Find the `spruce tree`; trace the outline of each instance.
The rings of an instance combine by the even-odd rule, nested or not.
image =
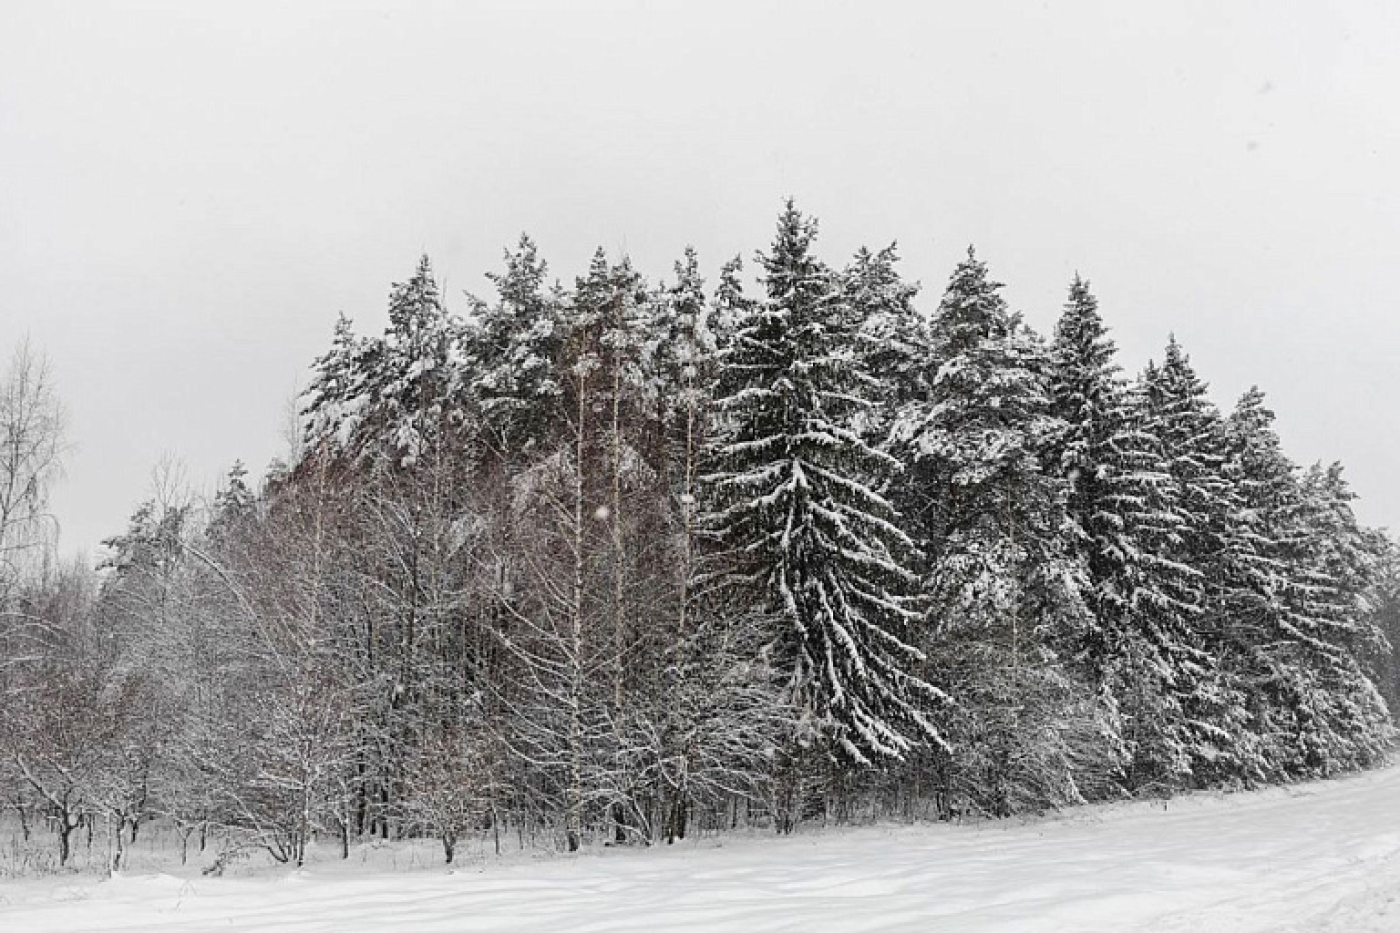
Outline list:
[[[708,526],[734,557],[738,573],[765,594],[782,625],[773,634],[773,651],[802,705],[809,710],[843,756],[859,764],[904,756],[924,741],[940,741],[926,711],[944,696],[915,672],[922,659],[910,636],[920,619],[912,594],[916,579],[903,563],[911,543],[897,525],[898,516],[878,487],[898,466],[848,428],[854,410],[869,406],[851,372],[849,317],[832,272],[811,254],[817,226],[788,202],[769,253],[759,255],[767,298],[744,311],[721,366],[717,404],[725,429],[707,482],[713,501]]]
[[[1193,765],[1189,749],[1199,744],[1177,691],[1187,672],[1203,667],[1205,658],[1194,641],[1191,619],[1200,605],[1200,573],[1183,561],[1180,542],[1187,526],[1161,438],[1151,430],[1152,418],[1145,389],[1125,383],[1114,360],[1116,351],[1087,282],[1076,276],[1056,331],[1052,351],[1052,395],[1064,428],[1055,445],[1058,472],[1068,485],[1067,514],[1072,525],[1074,548],[1087,574],[1085,626],[1069,634],[1070,651],[1089,682],[1108,697],[1117,709],[1118,729],[1129,760],[1128,783],[1135,791],[1187,782]]]
[[[1129,605],[1132,597],[1129,564],[1136,550],[1129,536],[1128,512],[1143,509],[1142,465],[1126,407],[1126,391],[1115,360],[1116,348],[1107,331],[1087,282],[1075,275],[1051,348],[1051,392],[1054,412],[1063,425],[1054,445],[1051,467],[1067,486],[1067,516],[1072,525],[1073,547],[1088,574],[1085,596],[1089,609],[1084,630],[1074,634],[1072,650],[1093,681],[1100,684],[1111,658],[1122,648]]]
[[[1099,711],[1070,678],[1055,649],[1066,631],[1083,627],[1082,575],[1072,553],[1063,506],[1064,483],[1041,462],[1062,427],[1051,411],[1045,347],[1009,310],[983,264],[971,251],[954,273],[931,324],[931,364],[924,377],[927,395],[906,405],[894,429],[893,442],[908,466],[901,493],[911,510],[925,551],[927,584],[933,596],[937,662],[961,699],[952,772],[964,801],[996,815],[1080,799],[1079,752],[1092,748],[1098,758],[1083,775],[1086,785],[1112,769],[1111,738]]]
[[[1168,481],[1156,490],[1153,526],[1143,536],[1158,565],[1148,570],[1151,598],[1143,604],[1136,620],[1154,653],[1145,661],[1155,668],[1165,694],[1155,699],[1174,708],[1165,730],[1156,733],[1167,742],[1154,753],[1139,756],[1138,766],[1151,762],[1158,774],[1139,772],[1139,779],[1209,785],[1249,776],[1251,759],[1242,686],[1221,660],[1228,624],[1227,592],[1229,587],[1228,524],[1236,504],[1227,472],[1223,421],[1180,344],[1172,336],[1161,364],[1148,366],[1140,380],[1143,428],[1152,436]]]
[[[1367,595],[1372,611],[1373,623],[1385,642],[1375,646],[1369,657],[1377,686],[1385,700],[1393,722],[1400,711],[1400,549],[1390,537],[1382,535],[1379,544],[1375,578]]]
[[[1063,483],[1041,464],[1062,426],[1053,413],[1046,376],[1048,361],[1044,345],[1012,314],[999,294],[1001,285],[988,279],[986,265],[973,252],[957,267],[931,324],[930,348],[922,377],[927,392],[903,408],[892,441],[910,466],[901,488],[916,516],[926,554],[938,562],[965,552],[987,557],[988,549],[1018,539],[1017,551],[1042,549],[1041,557],[1063,557]]]
[[[1388,543],[1382,533],[1360,526],[1351,505],[1355,498],[1338,463],[1311,466],[1303,475],[1298,548],[1308,596],[1307,611],[1293,617],[1293,627],[1310,663],[1298,686],[1297,709],[1300,772],[1309,775],[1329,775],[1345,770],[1371,766],[1382,760],[1395,735],[1384,701],[1372,677],[1369,661],[1385,648],[1385,636],[1380,626],[1376,587],[1382,576]]]

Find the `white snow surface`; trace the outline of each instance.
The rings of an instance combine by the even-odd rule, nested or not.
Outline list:
[[[646,850],[598,850],[573,857],[501,860],[477,855],[452,872],[442,868],[392,872],[330,861],[276,877],[224,878],[125,875],[106,880],[71,876],[0,884],[0,931],[314,931],[652,931],[1017,931],[1023,933],[1058,931],[1295,931],[1299,933],[1400,931],[1400,766],[1333,781],[1235,795],[1198,795],[1173,801],[1082,808],[1045,819],[959,825],[895,825],[810,831],[789,837],[729,836]]]

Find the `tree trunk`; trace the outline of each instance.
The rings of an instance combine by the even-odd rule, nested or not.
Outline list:
[[[584,535],[584,475],[587,399],[585,376],[579,378],[573,522],[573,574],[569,626],[569,665],[567,748],[569,770],[566,794],[566,839],[568,851],[576,851],[581,847],[582,797],[582,737],[581,706],[583,683],[583,663]]]
[[[621,389],[621,361],[615,358],[614,363],[611,433],[612,474],[611,479],[611,526],[613,561],[613,609],[615,668],[613,704],[615,709],[620,712],[623,706],[624,681],[627,664],[627,628],[624,617],[624,574],[625,568],[621,500],[622,480]]]
[[[120,871],[124,863],[125,845],[123,837],[124,819],[119,819],[113,837],[115,848],[112,858],[110,870],[113,874]],[[133,840],[135,832],[133,827]]]
[[[60,810],[58,829],[59,838],[60,868],[67,865],[71,855],[71,835],[76,827],[76,823],[71,817],[67,810]]]

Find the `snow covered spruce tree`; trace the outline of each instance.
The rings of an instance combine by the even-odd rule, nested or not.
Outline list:
[[[1400,549],[1391,538],[1381,535],[1378,544],[1376,559],[1376,573],[1367,595],[1371,607],[1373,621],[1386,641],[1376,647],[1371,657],[1374,681],[1384,697],[1393,721],[1400,710]]]
[[[129,839],[157,812],[229,855],[255,846],[295,863],[329,840],[346,856],[357,839],[437,836],[449,861],[474,832],[526,846],[656,841],[768,819],[781,830],[814,813],[1013,813],[1098,797],[1323,776],[1379,762],[1393,736],[1381,695],[1400,692],[1394,639],[1400,600],[1395,545],[1358,524],[1339,466],[1298,470],[1283,454],[1262,394],[1253,391],[1223,420],[1176,342],[1134,383],[1124,381],[1089,285],[1076,279],[1049,348],[1012,313],[975,255],[958,266],[933,318],[919,315],[892,248],[862,251],[840,272],[814,258],[815,223],[788,204],[759,269],[763,298],[745,296],[741,263],[725,263],[709,296],[689,250],[664,288],[601,253],[569,289],[545,283],[546,266],[526,237],[465,322],[449,314],[426,260],[390,292],[388,330],[363,338],[342,318],[307,392],[305,446],[255,491],[236,467],[206,521],[197,507],[139,511],[101,580],[57,567],[36,521],[53,464],[52,419],[14,436],[40,440],[17,474],[27,492],[0,508],[0,686],[0,793],[27,827],[52,818],[61,848],[98,813]]]
[[[946,789],[959,805],[998,815],[1070,802],[1101,793],[1114,776],[1113,734],[1104,711],[1070,676],[1056,649],[1085,624],[1081,569],[1073,554],[1064,509],[1064,484],[1041,460],[1063,427],[1051,412],[1045,347],[1009,310],[983,264],[971,251],[954,273],[931,325],[932,352],[924,377],[927,393],[905,405],[893,432],[892,443],[907,465],[899,493],[923,546],[935,637],[929,650],[935,666],[960,701],[953,719],[954,756],[944,763]]]
[[[1108,666],[1123,649],[1127,638],[1134,586],[1132,562],[1140,549],[1132,538],[1127,514],[1144,510],[1144,455],[1129,418],[1126,388],[1115,360],[1116,351],[1087,282],[1076,276],[1055,331],[1051,351],[1051,393],[1054,412],[1064,425],[1052,448],[1053,461],[1048,464],[1067,484],[1066,511],[1072,527],[1072,544],[1088,575],[1084,596],[1090,611],[1084,618],[1085,627],[1071,636],[1074,660],[1094,685],[1104,683]]]
[[[466,369],[460,348],[463,323],[445,309],[426,254],[409,280],[393,287],[389,300],[389,327],[366,387],[370,404],[364,415],[367,428],[394,452],[398,465],[409,468],[423,458],[460,440],[466,433],[460,430],[470,409],[466,404]]]
[[[1221,662],[1229,620],[1225,596],[1228,586],[1228,527],[1236,497],[1227,476],[1223,421],[1184,352],[1173,336],[1160,365],[1151,362],[1140,377],[1136,398],[1141,428],[1153,438],[1169,481],[1159,488],[1153,512],[1158,518],[1148,537],[1158,564],[1149,570],[1153,599],[1143,600],[1139,621],[1157,652],[1145,662],[1161,680],[1162,694],[1144,702],[1148,710],[1156,704],[1165,715],[1165,722],[1141,723],[1158,747],[1154,752],[1144,746],[1134,763],[1134,783],[1202,786],[1242,779],[1249,773],[1254,755],[1245,717],[1245,697],[1240,683]],[[1142,692],[1156,687],[1140,669],[1128,675]]]
[[[1379,640],[1363,596],[1374,573],[1380,540],[1356,527],[1339,474],[1321,483],[1322,471],[1314,472],[1305,488],[1294,465],[1283,455],[1263,393],[1254,387],[1243,396],[1226,422],[1230,476],[1238,501],[1227,530],[1226,630],[1223,662],[1237,670],[1249,697],[1250,729],[1258,749],[1257,778],[1325,775],[1373,762],[1388,738],[1388,720],[1375,688],[1359,662]]]
[[[1313,580],[1328,581],[1318,594],[1314,624],[1304,631],[1332,649],[1313,653],[1313,689],[1302,721],[1317,738],[1303,745],[1303,774],[1325,774],[1371,766],[1382,760],[1395,735],[1375,683],[1373,661],[1386,648],[1377,590],[1389,544],[1382,533],[1359,525],[1351,504],[1357,498],[1344,478],[1341,463],[1315,464],[1303,473],[1302,485],[1305,534],[1300,542],[1303,562]]]
[[[722,433],[709,475],[707,525],[733,560],[733,574],[756,587],[771,604],[780,623],[772,633],[772,650],[799,700],[836,754],[859,765],[901,758],[924,742],[942,743],[928,713],[946,698],[920,675],[922,656],[914,644],[921,619],[914,596],[916,579],[905,563],[911,543],[897,525],[898,515],[878,489],[898,464],[866,444],[850,426],[854,414],[867,406],[868,383],[853,369],[849,315],[833,273],[810,253],[817,227],[789,201],[779,220],[771,251],[759,255],[767,297],[744,311],[721,365],[717,403]]]
[[[1159,436],[1148,430],[1146,398],[1141,387],[1128,385],[1118,374],[1114,348],[1087,282],[1076,276],[1052,343],[1052,393],[1055,411],[1065,426],[1053,445],[1055,468],[1068,485],[1067,514],[1072,527],[1073,547],[1087,575],[1085,598],[1090,611],[1069,635],[1067,653],[1088,683],[1114,704],[1128,765],[1126,777],[1130,790],[1154,790],[1186,781],[1192,766],[1188,749],[1196,743],[1178,694],[1205,662],[1189,622],[1199,602],[1200,573],[1184,562],[1179,545],[1186,524]]]

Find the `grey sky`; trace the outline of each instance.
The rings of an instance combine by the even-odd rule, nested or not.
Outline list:
[[[238,456],[258,474],[279,448],[286,403],[343,310],[366,332],[381,328],[386,291],[426,249],[458,308],[462,289],[490,293],[483,276],[523,229],[533,233],[554,272],[571,280],[597,245],[624,252],[655,278],[692,242],[712,277],[722,259],[766,245],[784,195],[822,219],[822,255],[840,262],[857,246],[897,240],[929,308],[970,241],[1037,328],[1049,331],[1075,269],[1090,277],[1131,372],[1160,350],[1173,329],[1224,406],[1255,381],[1267,391],[1294,459],[1343,459],[1369,522],[1400,527],[1399,444],[1390,405],[1400,394],[1400,203],[1399,4],[1288,3],[522,3],[0,4],[0,350],[27,332],[52,358],[77,447],[56,500],[68,549],[120,531],[162,454],[175,453],[205,487]]]

